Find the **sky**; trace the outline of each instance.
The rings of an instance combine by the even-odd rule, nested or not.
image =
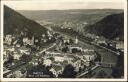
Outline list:
[[[13,9],[18,10],[60,10],[75,9],[105,9],[103,8],[112,9],[123,9],[124,5],[123,0],[22,0],[18,1],[12,0],[14,1],[3,1],[3,3]]]

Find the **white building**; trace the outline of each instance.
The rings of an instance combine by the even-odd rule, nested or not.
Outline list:
[[[7,45],[11,45],[12,39],[12,35],[6,35],[4,43],[9,44]]]
[[[17,53],[19,52],[14,52],[13,57],[15,58],[13,59],[19,60],[22,55],[20,54]]]
[[[75,43],[76,44],[78,44],[78,38],[76,36]]]
[[[61,75],[64,69],[62,66],[53,66],[50,70],[57,78],[60,73]]]
[[[56,62],[62,62],[66,60],[67,61],[71,61],[72,59],[65,56],[55,56],[54,58]]]
[[[30,44],[28,45],[34,45],[34,37],[33,35],[32,39],[27,38],[29,37],[24,37],[23,40],[24,45]]]
[[[16,71],[13,73],[16,78],[19,78],[23,76],[24,75],[20,72],[22,71]]]
[[[30,50],[29,49],[25,47],[21,47],[20,49],[19,47],[19,50],[21,54],[25,54],[29,55],[30,54]]]
[[[50,71],[57,77],[58,76],[57,71],[53,68],[51,68]]]
[[[62,53],[54,52],[46,51],[45,53],[46,55],[45,56],[50,57],[57,56],[55,55],[60,55]]]
[[[120,49],[123,50],[124,48],[124,42],[122,41],[118,42],[117,41],[116,48],[116,49]]]
[[[107,45],[106,41],[104,40],[100,40],[96,42],[98,43],[96,44],[103,44]]]
[[[43,39],[46,35],[44,34],[42,34]]]
[[[12,52],[16,49],[13,47],[11,47],[7,49],[8,51]]]
[[[49,59],[45,59],[47,60],[44,60],[43,64],[46,66],[50,66],[52,63],[53,62]]]
[[[20,48],[18,47],[22,46],[20,44],[16,44],[16,47]]]

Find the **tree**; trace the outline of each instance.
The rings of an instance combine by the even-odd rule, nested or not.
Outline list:
[[[74,43],[72,39],[69,39],[69,41],[72,45]]]
[[[56,76],[50,71],[48,70],[52,67],[46,67],[43,65],[38,65],[36,66],[31,67],[28,71],[27,69],[27,77],[32,78],[36,77],[37,78],[52,78]]]
[[[106,78],[107,75],[105,71],[101,70],[101,72],[100,70],[97,76],[99,78]]]
[[[88,78],[89,78],[93,76],[91,68],[88,68]]]
[[[76,53],[81,51],[76,48],[73,48],[72,51],[72,53]]]
[[[23,54],[20,58],[20,60],[24,62],[28,62],[32,60],[32,57],[29,55]]]
[[[124,53],[122,52],[120,52],[120,55],[118,57],[117,63],[115,67],[113,67],[112,72],[112,76],[115,78],[122,78],[120,77],[124,75]]]
[[[65,53],[70,49],[68,47],[64,47],[63,49],[62,47],[62,52],[66,52]]]
[[[77,73],[75,70],[74,72],[75,68],[70,64],[65,67],[63,72],[61,76],[59,77],[66,78],[75,78]]]
[[[95,51],[95,52],[97,56],[98,57],[94,60],[100,62],[101,62],[101,54],[99,54],[99,53]]]
[[[8,62],[11,63],[13,62],[14,58],[12,55],[13,54],[9,54],[8,58]]]
[[[48,58],[52,61],[54,61],[56,59],[53,57]]]

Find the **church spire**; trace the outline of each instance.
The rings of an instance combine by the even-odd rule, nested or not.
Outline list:
[[[76,35],[75,43],[78,44],[78,39]]]

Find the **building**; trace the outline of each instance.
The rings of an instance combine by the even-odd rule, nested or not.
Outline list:
[[[99,40],[98,39],[97,44],[103,44],[107,45],[106,41],[104,40]]]
[[[78,39],[76,35],[75,44],[78,44]]]
[[[50,59],[47,59],[43,61],[43,64],[46,66],[51,66],[52,62]]]
[[[33,35],[32,39],[27,38],[29,37],[24,37],[23,40],[24,45],[28,45],[26,44],[30,45],[34,45],[34,37]]]
[[[18,48],[22,46],[20,44],[16,44],[16,48],[17,46]]]
[[[9,45],[11,45],[12,39],[12,35],[6,35],[5,38],[4,44],[5,43]]]
[[[57,78],[60,73],[61,75],[64,69],[62,66],[53,65],[51,69],[50,70]]]
[[[56,62],[62,62],[66,59],[63,57],[59,56],[55,56],[54,58]]]
[[[123,50],[124,48],[124,42],[123,41],[119,41],[118,43],[117,41],[116,48],[116,49],[120,49]]]
[[[75,67],[75,71],[79,71],[79,69],[81,66],[81,60],[78,60],[74,62],[73,65]]]
[[[19,60],[22,55],[15,51],[14,53],[13,51],[13,55],[14,59]]]
[[[44,56],[48,57],[52,57],[58,55],[62,54],[61,53],[55,52],[46,51],[45,53],[46,55]]]
[[[83,48],[82,47],[71,45],[73,46],[69,46],[69,52],[72,53],[74,48],[75,50],[76,48],[76,50],[81,52],[82,50],[83,52]]]
[[[24,47],[20,47],[19,50],[21,54],[24,54],[29,55],[30,54],[30,50],[28,48]]]
[[[17,78],[19,78],[23,76],[24,75],[20,72],[22,71],[17,70],[19,71],[16,71],[12,74]]]

